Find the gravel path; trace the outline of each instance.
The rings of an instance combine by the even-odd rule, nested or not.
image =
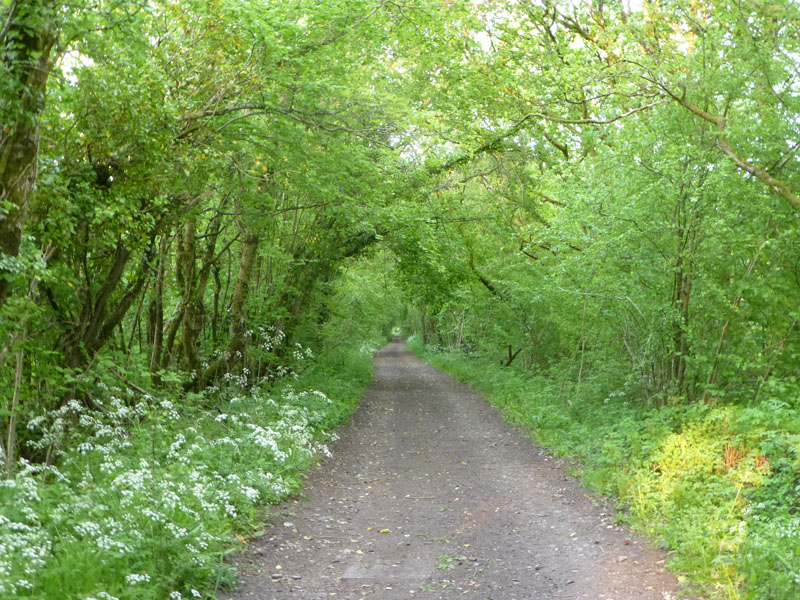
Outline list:
[[[380,349],[375,359],[375,380],[350,424],[340,432],[341,439],[332,446],[333,456],[310,476],[305,492],[307,498],[282,505],[264,534],[235,559],[243,580],[229,600],[353,598],[467,598],[501,600],[589,599],[594,600],[662,600],[674,598],[680,588],[672,575],[664,571],[665,555],[652,551],[626,528],[614,525],[614,513],[565,475],[564,465],[535,446],[522,431],[505,423],[497,411],[470,389],[413,357],[399,341]]]

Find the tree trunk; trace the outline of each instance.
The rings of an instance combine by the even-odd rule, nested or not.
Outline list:
[[[248,295],[253,264],[257,254],[260,238],[256,232],[244,231],[244,239],[237,278],[231,301],[230,314],[231,318],[230,329],[230,339],[224,355],[216,360],[202,373],[199,383],[201,387],[205,387],[222,376],[226,368],[242,359],[246,345],[245,328],[246,321],[244,308]]]
[[[259,237],[257,233],[248,232],[245,238],[240,263],[239,271],[231,302],[231,313],[230,336],[232,340],[237,337],[243,336],[245,329],[245,320],[244,307],[248,294],[253,262],[257,252],[259,241]]]
[[[724,324],[714,354],[712,364],[707,377],[706,384],[701,401],[710,403],[712,400],[709,389],[716,381],[719,365],[719,361],[722,354],[723,348],[731,322],[730,316]],[[749,278],[759,258],[760,253],[767,241],[765,233],[765,238],[748,264],[745,274],[745,279]],[[731,310],[731,314],[735,314],[741,301],[741,295],[737,294],[732,304]]]
[[[87,288],[83,308],[76,328],[63,336],[58,346],[64,351],[69,368],[79,368],[85,366],[108,342],[134,302],[139,297],[150,274],[151,263],[155,253],[155,231],[151,236],[149,247],[145,250],[138,268],[129,284],[115,305],[110,304],[122,279],[131,256],[131,252],[120,239],[115,250],[112,264],[101,287],[96,296],[92,294],[92,290]]]
[[[218,338],[219,306],[220,294],[222,288],[220,276],[220,270],[219,266],[215,264],[211,268],[214,277],[215,287],[214,285],[213,302],[212,331],[212,343],[214,348],[217,348]]]
[[[0,253],[14,258],[18,255],[32,191],[36,182],[39,142],[39,117],[45,105],[46,84],[52,65],[50,56],[57,34],[55,1],[27,2],[14,0],[8,8],[0,10],[3,28],[0,36],[1,68],[8,78],[5,88],[13,91],[4,99],[0,121],[0,214]],[[9,292],[9,274],[0,269],[0,307],[4,304]]]
[[[157,375],[160,365],[160,360],[163,347],[163,329],[164,325],[163,304],[163,288],[166,266],[167,254],[169,246],[169,235],[161,238],[159,246],[159,258],[156,282],[150,311],[150,319],[148,331],[148,340],[151,344],[151,350],[149,370],[154,383],[160,386],[160,380]]]
[[[184,355],[186,359],[189,371],[195,369],[200,361],[196,346],[196,342],[198,327],[196,322],[199,318],[199,309],[193,311],[196,263],[196,218],[195,214],[190,214],[185,221],[181,241],[178,246],[178,254],[177,259],[180,264],[183,277],[181,326],[182,330],[181,343]]]
[[[689,319],[689,311],[692,283],[691,275],[684,273],[682,261],[680,259],[674,275],[672,304],[677,313],[677,322],[674,323],[672,356],[670,368],[670,378],[677,386],[678,391],[684,391],[686,368],[686,357],[689,351],[688,333]]]
[[[678,392],[693,396],[694,390],[687,389],[686,378],[687,363],[686,358],[690,352],[689,341],[690,305],[693,282],[692,272],[699,224],[697,214],[688,201],[688,195],[683,193],[683,189],[675,205],[673,225],[678,233],[678,250],[673,269],[674,275],[673,281],[672,304],[677,317],[673,325],[672,355],[664,388],[674,388]]]
[[[184,282],[184,307],[182,319],[182,347],[189,371],[196,372],[200,365],[200,357],[197,348],[197,341],[202,330],[205,313],[204,299],[216,248],[216,244],[221,228],[221,215],[219,211],[211,222],[206,232],[206,244],[199,273],[196,274],[196,219],[194,214],[188,219],[184,229],[184,240],[182,248],[182,255],[178,258],[183,262]],[[220,212],[224,206],[226,198],[219,205]]]
[[[20,401],[20,396],[22,385],[24,362],[25,343],[28,332],[28,314],[24,313],[21,317],[20,329],[11,343],[17,342],[19,345],[16,354],[12,400],[8,420],[7,439],[5,449],[0,439],[0,455],[4,455],[6,475],[9,479],[13,476],[16,464],[17,430],[17,414]],[[39,278],[34,276],[28,287],[27,300],[31,303],[39,283]],[[52,257],[56,248],[51,244],[42,253],[43,262],[47,263]]]
[[[24,326],[20,339],[20,346],[17,351],[15,368],[15,372],[13,394],[10,414],[8,418],[8,430],[5,457],[6,477],[9,479],[13,476],[16,464],[16,444],[17,446],[16,431],[17,425],[16,421],[19,403],[19,397],[22,384],[22,380],[24,360],[24,344],[27,331]]]

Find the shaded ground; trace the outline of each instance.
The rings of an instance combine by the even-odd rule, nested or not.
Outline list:
[[[564,466],[535,447],[522,431],[505,423],[497,411],[467,387],[413,357],[399,341],[380,350],[375,359],[375,379],[351,424],[341,432],[341,439],[332,446],[333,455],[309,479],[305,493],[308,499],[285,504],[262,536],[235,560],[244,580],[229,600],[353,598],[467,598],[501,600],[528,599],[659,600],[673,598],[680,588],[672,575],[664,571],[665,556],[649,549],[625,528],[614,525],[614,514],[565,475]]]

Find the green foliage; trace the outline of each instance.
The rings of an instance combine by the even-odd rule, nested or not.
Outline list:
[[[416,3],[238,0],[71,3],[0,1],[0,385],[0,439],[6,475],[45,465],[37,486],[90,435],[69,407],[82,406],[103,423],[112,387],[122,386],[172,400],[182,420],[228,401],[226,386],[279,391],[290,376],[308,377],[326,391],[330,373],[349,372],[351,347],[369,352],[397,326],[426,344],[484,361],[496,396],[514,421],[536,427],[542,440],[559,448],[575,447],[594,467],[585,475],[597,488],[620,493],[645,514],[662,506],[654,533],[671,545],[728,593],[790,595],[796,583],[796,553],[779,540],[796,511],[797,366],[800,355],[798,146],[800,105],[796,3],[657,2],[525,3],[422,0]],[[321,406],[321,397],[286,394],[315,415],[311,428],[329,428],[352,408]],[[518,394],[532,380],[541,387],[533,402]],[[704,486],[716,492],[718,504],[703,506]],[[282,416],[250,406],[266,423]],[[330,389],[329,398],[356,394],[346,387]],[[85,493],[108,494],[106,478]]]

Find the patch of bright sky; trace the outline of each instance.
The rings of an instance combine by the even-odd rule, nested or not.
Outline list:
[[[81,67],[91,67],[95,64],[92,58],[81,53],[76,50],[72,50],[63,54],[60,60],[59,65],[63,75],[66,80],[70,85],[75,86],[78,79],[74,72]]]

